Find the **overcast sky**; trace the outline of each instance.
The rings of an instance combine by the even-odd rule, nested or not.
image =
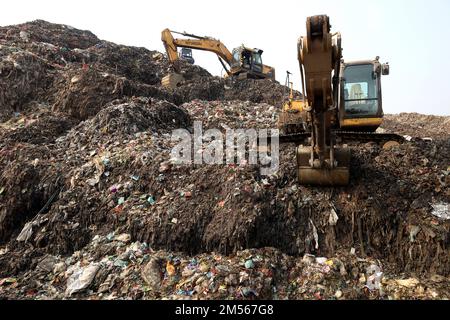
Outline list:
[[[118,1],[82,0],[70,1],[38,0],[3,1],[0,13],[0,25],[16,24],[37,19],[43,19],[51,22],[67,24],[77,28],[90,30],[102,39],[122,44],[145,47],[149,49],[163,51],[163,46],[160,40],[160,33],[165,28],[218,38],[230,49],[242,44],[263,49],[263,62],[276,68],[277,80],[284,84],[286,69],[294,74],[294,87],[300,88],[296,46],[298,37],[305,33],[306,16],[321,14],[329,15],[333,31],[341,31],[344,58],[348,61],[373,58],[378,55],[383,62],[390,62],[391,74],[382,78],[384,113],[415,112],[429,114],[450,115],[450,57],[449,52],[450,29],[448,22],[450,15],[450,0],[430,0],[426,1],[412,0],[339,0],[301,0],[253,1],[231,0],[224,1],[202,0],[141,1],[137,0]],[[195,62],[215,75],[223,74],[222,68],[214,53],[194,51]]]

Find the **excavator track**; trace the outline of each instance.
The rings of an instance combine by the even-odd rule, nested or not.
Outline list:
[[[383,133],[363,132],[341,131],[333,131],[337,139],[341,140],[341,142],[359,142],[368,143],[366,142],[385,143],[391,141],[395,141],[399,143],[403,143],[406,139],[404,137],[396,134],[390,133]],[[311,135],[311,132],[298,132],[291,134],[283,134],[278,137],[280,144],[292,143],[299,144],[304,144]],[[270,143],[271,137],[267,137],[268,140]]]
[[[368,132],[336,131],[336,136],[344,141],[367,142],[385,143],[391,141],[395,141],[399,143],[403,143],[405,141],[404,137],[396,134],[390,133],[380,133]]]

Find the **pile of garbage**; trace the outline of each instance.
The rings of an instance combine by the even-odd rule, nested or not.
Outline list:
[[[383,127],[392,132],[396,132],[399,134],[409,135],[412,131],[416,135],[425,138],[444,139],[448,139],[449,128],[450,124],[450,118],[446,116],[423,115],[416,113],[401,113],[397,115],[386,115],[384,122]]]
[[[177,164],[170,153],[178,142],[172,138],[173,130],[182,129],[195,135],[195,123],[200,120],[204,130],[217,129],[224,134],[231,129],[275,129],[280,106],[287,99],[288,89],[270,80],[233,80],[214,77],[198,66],[181,64],[185,80],[174,91],[161,86],[161,78],[171,70],[167,58],[159,52],[113,44],[99,39],[89,32],[41,21],[0,28],[0,164],[3,169],[0,175],[0,297],[19,299],[342,299],[440,299],[449,297],[450,257],[449,253],[450,209],[450,118],[412,114],[388,115],[380,131],[401,133],[407,140],[402,145],[352,144],[351,184],[345,187],[322,188],[299,186],[296,176],[295,145],[280,145],[279,170],[267,176],[261,175],[261,166],[244,161],[220,165]]]
[[[303,299],[318,300],[329,299],[333,300],[348,299],[446,299],[450,298],[447,278],[433,273],[428,279],[400,276],[394,277],[388,274],[389,265],[383,265],[379,260],[359,257],[352,253],[338,252],[331,258],[308,255],[301,257],[293,257],[285,254],[274,248],[246,249],[229,256],[213,252],[191,256],[178,252],[170,252],[162,250],[155,251],[145,243],[131,241],[131,234],[111,232],[105,235],[96,235],[81,251],[77,251],[69,256],[47,254],[36,259],[31,268],[18,277],[8,277],[0,280],[0,294],[4,297],[15,299],[90,299],[94,300],[129,299],[170,299],[174,300],[195,299],[240,299],[244,300],[265,299]]]

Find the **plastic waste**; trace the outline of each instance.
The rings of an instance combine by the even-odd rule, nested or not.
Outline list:
[[[253,269],[255,265],[254,264],[253,260],[252,259],[248,259],[250,260],[245,261],[245,268],[248,269]]]
[[[441,202],[442,203],[431,204],[431,205],[433,209],[432,214],[437,217],[444,220],[449,220],[450,218],[450,204]]]
[[[82,267],[76,269],[68,279],[67,284],[66,295],[70,296],[75,293],[85,289],[91,284],[100,267],[98,264],[92,263],[86,267],[82,268]]]
[[[18,241],[23,242],[27,242],[31,237],[33,233],[33,222],[30,222],[26,223],[22,230],[16,239]]]

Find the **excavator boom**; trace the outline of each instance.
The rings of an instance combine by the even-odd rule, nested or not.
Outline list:
[[[195,38],[193,39],[175,39],[169,29],[164,29],[162,32],[162,36],[161,38],[166,50],[169,60],[173,64],[175,69],[180,68],[176,62],[178,61],[178,54],[177,49],[180,47],[208,51],[215,53],[229,65],[232,63],[233,58],[232,54],[228,49],[221,41],[211,38],[205,37],[201,37],[184,33],[181,34]]]

